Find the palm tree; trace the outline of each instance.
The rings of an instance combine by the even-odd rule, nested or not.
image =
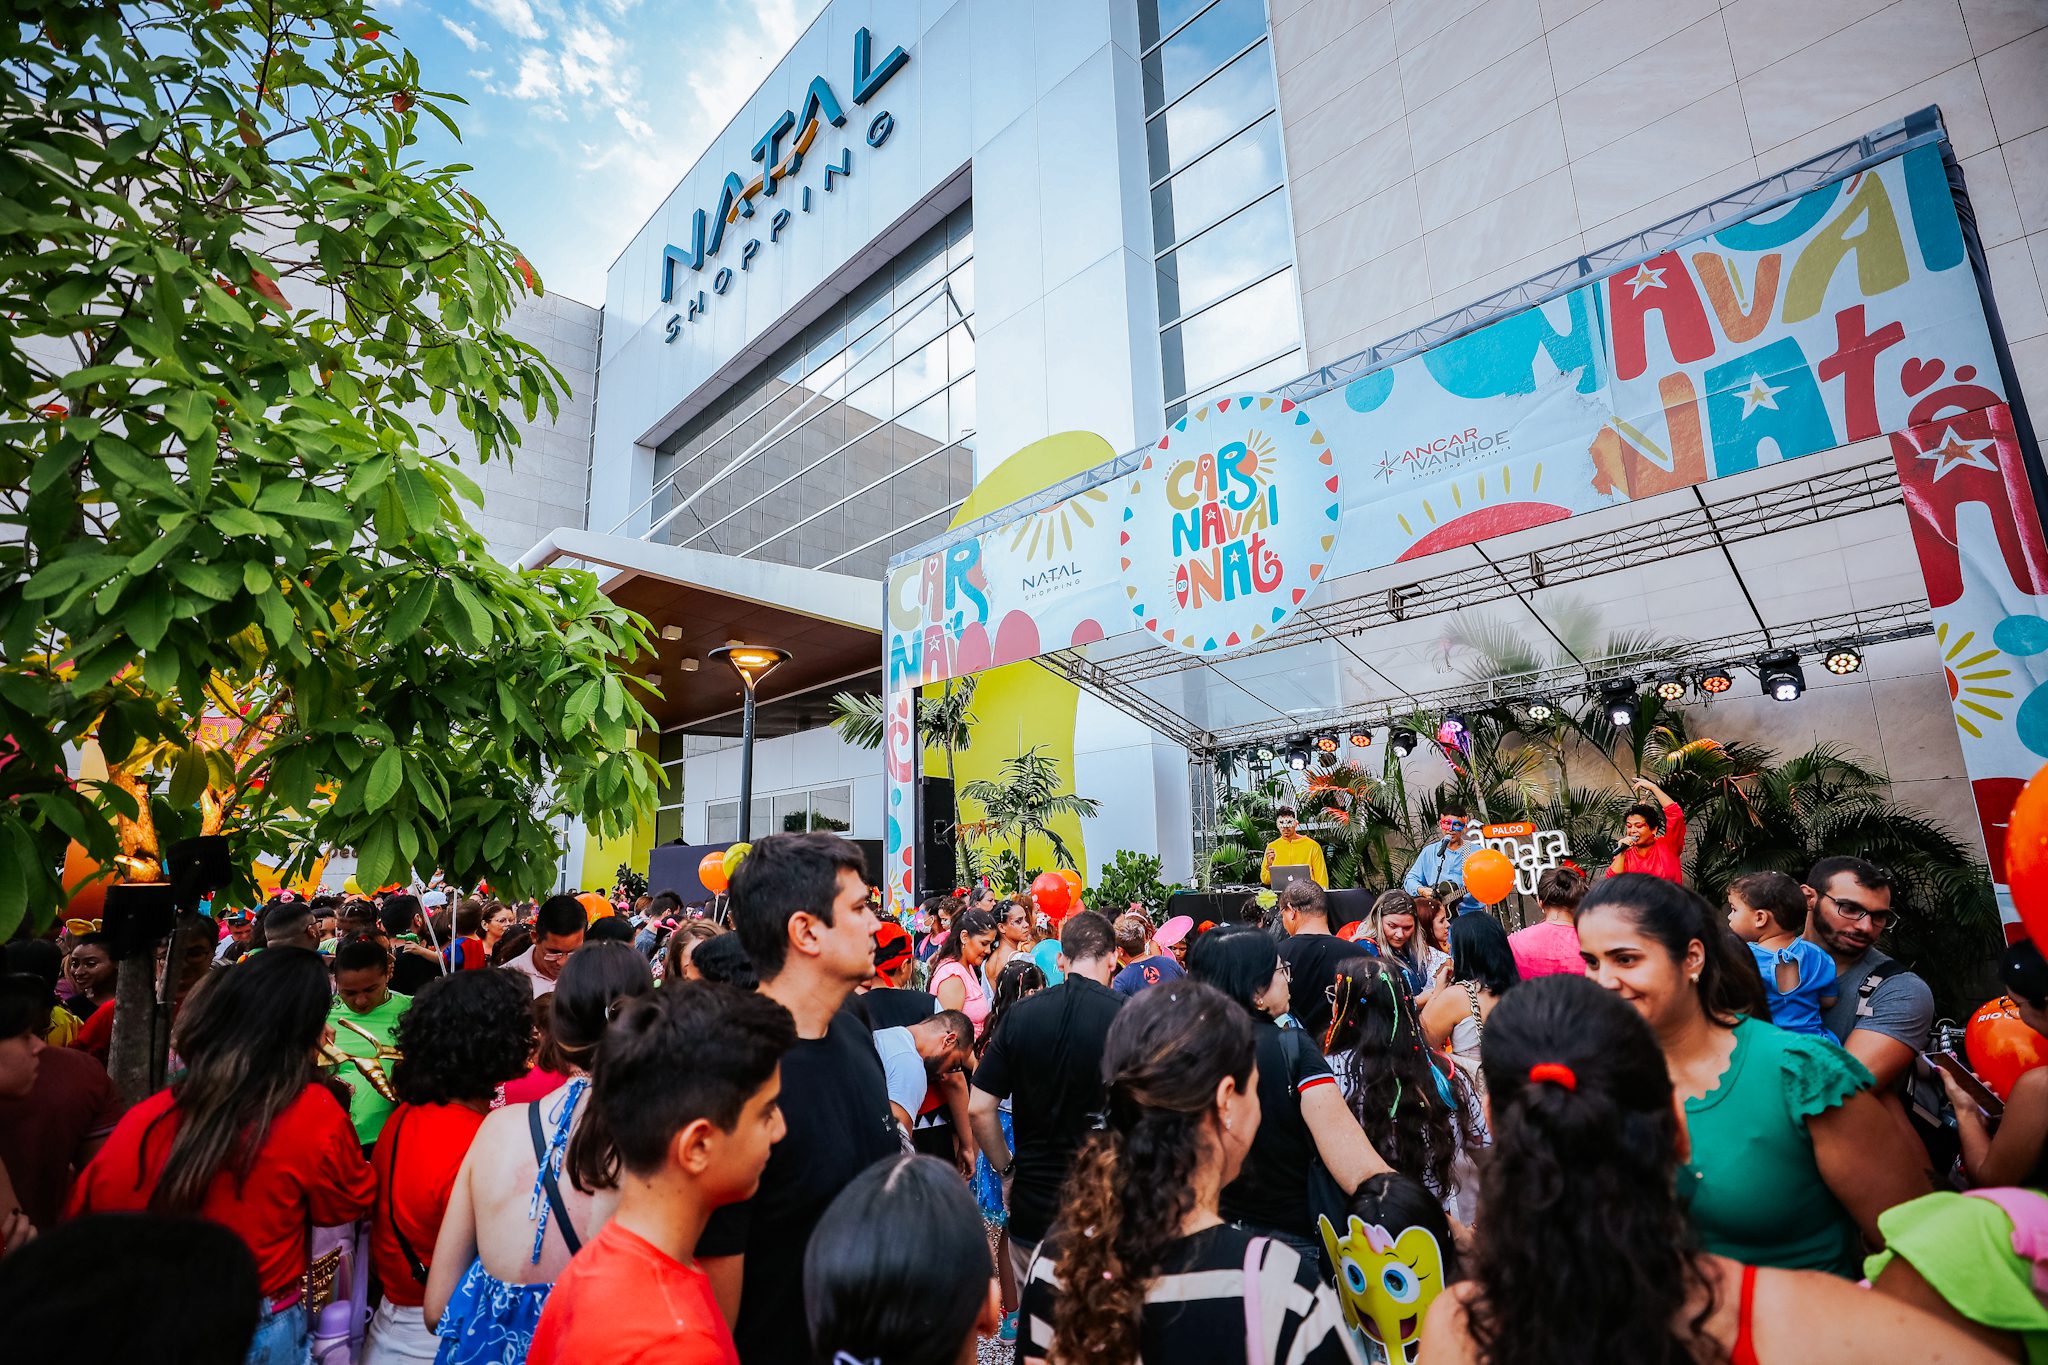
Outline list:
[[[1243,792],[1232,793],[1220,806],[1211,859],[1211,878],[1240,884],[1255,880],[1262,850],[1275,828],[1275,810],[1291,800],[1289,784],[1280,777],[1266,777]]]
[[[958,794],[956,754],[971,747],[972,727],[977,723],[971,707],[978,679],[971,676],[944,681],[942,694],[931,698],[918,694],[915,711],[917,728],[924,741],[925,752],[942,752],[949,785]],[[850,745],[871,750],[880,748],[887,728],[883,697],[879,694],[842,692],[832,698],[834,715],[830,724]],[[968,844],[958,843],[963,880],[970,880],[979,874]],[[957,840],[959,827],[957,822],[952,830]]]
[[[1072,868],[1077,864],[1072,852],[1050,823],[1060,816],[1093,817],[1099,810],[1101,802],[1058,790],[1063,785],[1057,760],[1040,752],[1040,746],[1035,745],[1019,754],[1001,761],[999,780],[975,779],[959,789],[960,795],[981,805],[985,814],[980,822],[962,822],[961,828],[1000,841],[1015,840],[1019,868],[1028,864],[1028,840],[1034,835],[1045,837],[1060,865]]]

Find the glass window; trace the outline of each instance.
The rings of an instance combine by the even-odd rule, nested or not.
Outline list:
[[[662,765],[662,777],[658,785],[658,805],[678,804],[682,801],[684,770],[684,765],[681,759]]]
[[[1217,0],[1204,13],[1142,58],[1148,109],[1160,108],[1182,95],[1228,60],[1265,34],[1265,0]]]
[[[1213,0],[1138,0],[1138,13],[1141,31],[1141,47],[1149,47],[1156,43],[1161,35],[1173,32]]]
[[[1199,309],[1256,279],[1261,279],[1292,261],[1292,242],[1283,190],[1277,190],[1160,259],[1156,267],[1161,323],[1170,323],[1175,317]]]
[[[838,786],[811,793],[811,829],[845,832],[851,829],[851,809],[850,786]]]
[[[808,827],[808,797],[806,793],[783,794],[772,798],[772,812],[771,823],[768,830],[755,830],[756,835],[766,832],[804,832]]]
[[[1283,182],[1278,116],[1270,115],[1188,166],[1151,191],[1156,249],[1161,250],[1193,235],[1243,205],[1249,199]]]
[[[679,732],[661,734],[658,744],[658,762],[667,763],[685,757],[687,736]]]
[[[731,800],[708,804],[706,814],[706,841],[711,844],[724,845],[738,841],[738,801]]]
[[[1297,349],[1245,372],[1231,377],[1171,406],[1167,415],[1168,423],[1175,421],[1191,408],[1227,393],[1246,392],[1267,392],[1280,385],[1301,377],[1307,369],[1303,353]]]
[[[1291,267],[1172,327],[1162,334],[1165,386],[1169,394],[1180,395],[1205,388],[1296,345],[1300,341]]]
[[[668,844],[681,838],[682,811],[680,807],[657,810],[655,818],[654,839],[655,844]]]
[[[1270,44],[1261,44],[1226,67],[1148,123],[1148,143],[1152,176],[1155,180],[1244,128],[1274,107]]]

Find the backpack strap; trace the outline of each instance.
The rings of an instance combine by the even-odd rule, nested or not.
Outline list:
[[[564,1242],[572,1257],[580,1250],[581,1241],[569,1217],[556,1173],[549,1159],[549,1143],[543,1129],[539,1101],[528,1105],[530,1135],[538,1166],[538,1177]]]

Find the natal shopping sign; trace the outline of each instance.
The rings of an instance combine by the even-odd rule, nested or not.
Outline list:
[[[2002,861],[2002,815],[2019,783],[2048,757],[2047,555],[1938,142],[1929,142],[1293,406],[1269,395],[1233,395],[1174,427],[1140,471],[897,568],[888,584],[885,670],[905,747],[891,756],[891,882],[906,895],[909,851],[897,826],[899,784],[909,783],[908,698],[911,687],[1140,628],[1175,647],[1220,656],[1281,628],[1315,583],[1872,438],[1890,439],[1951,675],[1957,722],[1996,868]]]

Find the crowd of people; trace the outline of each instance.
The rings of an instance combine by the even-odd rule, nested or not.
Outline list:
[[[7,945],[0,985],[0,1318],[25,1359],[303,1362],[742,1362],[746,1365],[947,1365],[990,1357],[1063,1365],[1658,1362],[2048,1360],[2048,1067],[2023,1075],[1998,1123],[1955,1076],[1931,1071],[1933,993],[1876,945],[1896,913],[1887,874],[1856,857],[1740,877],[1717,907],[1684,886],[1671,853],[1676,807],[1647,800],[1629,816],[1644,827],[1598,881],[1569,866],[1542,875],[1535,914],[1513,932],[1457,884],[1467,837],[1462,813],[1361,922],[1337,924],[1318,876],[1293,877],[1245,922],[1158,921],[1141,906],[1074,907],[1059,917],[983,886],[931,898],[900,920],[881,912],[857,845],[825,833],[759,839],[710,916],[675,897],[560,896],[514,905],[441,887],[361,897],[279,895],[256,910],[186,915],[156,964],[172,1006],[168,1085],[124,1098],[104,1070],[115,1023],[116,944],[89,922]],[[2048,1030],[2048,962],[2024,942],[2001,965],[2027,1025]],[[1267,870],[1314,866],[1283,844]]]

